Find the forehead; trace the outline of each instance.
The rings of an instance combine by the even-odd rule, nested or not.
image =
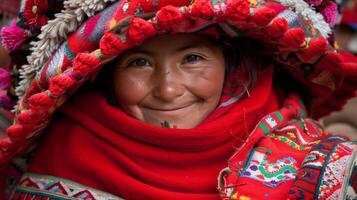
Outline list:
[[[204,35],[194,34],[177,34],[173,35],[161,35],[150,38],[145,41],[139,46],[133,48],[127,51],[126,53],[141,51],[149,52],[166,51],[183,51],[187,49],[194,48],[199,48],[203,49],[212,50],[218,48],[218,44],[215,39]]]

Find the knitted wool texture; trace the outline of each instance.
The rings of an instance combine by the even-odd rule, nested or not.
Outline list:
[[[8,130],[8,137],[0,141],[0,165],[4,166],[16,155],[22,152],[31,142],[46,126],[54,111],[66,101],[85,81],[94,77],[102,65],[112,60],[119,54],[127,49],[140,44],[146,39],[158,34],[172,34],[184,32],[198,32],[216,23],[227,36],[235,37],[242,35],[258,39],[270,47],[276,61],[305,87],[313,97],[309,102],[312,116],[317,118],[341,107],[348,98],[352,97],[357,86],[357,63],[345,64],[344,59],[333,47],[328,39],[331,33],[331,28],[322,15],[318,13],[307,3],[301,0],[279,0],[279,2],[238,0],[218,1],[202,0],[190,1],[125,1],[117,2],[104,9],[109,1],[103,0],[69,0],[64,3],[64,10],[42,27],[38,42],[32,42],[32,52],[28,59],[28,65],[24,65],[20,70],[21,81],[17,90],[20,100],[16,112],[16,118],[13,125]],[[79,27],[85,16],[92,17]],[[95,16],[94,12],[104,10]],[[76,30],[64,41],[68,34]]]

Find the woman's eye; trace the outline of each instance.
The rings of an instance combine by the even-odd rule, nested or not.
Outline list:
[[[136,59],[130,62],[128,66],[139,67],[141,67],[150,66],[150,62],[147,60],[143,58],[138,58],[140,59]]]
[[[189,55],[184,58],[184,63],[193,63],[199,61],[203,59],[203,57],[196,55]]]

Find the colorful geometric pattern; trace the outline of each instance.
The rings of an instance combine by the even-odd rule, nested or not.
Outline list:
[[[345,142],[336,145],[333,151],[329,154],[329,158],[323,172],[318,190],[318,199],[343,199],[345,198],[340,198],[343,193],[343,187],[342,186],[344,182],[349,177],[346,177],[346,166],[350,166],[347,164],[357,158],[351,156],[353,149],[357,150],[357,145],[350,142]],[[356,198],[357,194],[353,197]]]
[[[343,195],[342,199],[351,200],[357,199],[357,148],[354,148],[348,163],[346,169],[345,176],[342,186],[343,184],[342,193],[344,196]]]
[[[271,153],[268,149],[262,148],[257,148],[252,151],[250,158],[248,159],[246,167],[242,170],[241,177],[245,177],[257,180],[261,182],[265,185],[271,187],[276,187],[282,183],[286,181],[294,179],[297,173],[296,160],[292,157],[289,156],[278,160],[274,163],[271,163],[265,159]]]
[[[305,158],[302,166],[298,173],[297,179],[293,186],[289,192],[289,199],[341,199],[342,196],[346,195],[346,191],[343,190],[343,183],[349,179],[349,174],[345,173],[348,169],[349,163],[351,163],[355,155],[352,155],[353,149],[357,149],[357,145],[350,142],[346,142],[346,139],[338,136],[331,136],[314,146],[307,156]]]
[[[306,113],[302,104],[300,104],[296,96],[291,96],[284,108],[276,112],[270,114],[264,117],[250,136],[245,146],[238,150],[229,160],[229,166],[221,171],[219,178],[219,188],[222,199],[286,199],[288,195],[287,192],[293,185],[301,170],[300,167],[304,159],[309,153],[314,146],[318,146],[320,141],[327,136],[320,127],[314,120],[304,118]],[[294,98],[297,101],[289,101]]]
[[[219,186],[221,193],[222,199],[297,199],[301,200],[310,199],[346,199],[351,200],[357,198],[357,143],[351,142],[347,142],[345,138],[337,136],[331,136],[321,141],[317,140],[313,144],[312,142],[303,150],[292,147],[287,148],[280,146],[281,151],[289,151],[289,156],[283,157],[274,147],[279,141],[272,137],[270,142],[269,137],[262,138],[257,144],[246,161],[237,154],[230,161],[230,167],[222,170],[219,180]],[[246,164],[243,169],[235,168],[241,165],[236,162],[245,162]],[[259,182],[253,182],[249,180],[251,179]],[[291,138],[296,137],[294,133]],[[307,139],[306,134],[302,135]],[[310,149],[312,151],[305,151]]]
[[[291,147],[297,150],[306,150],[311,149],[311,146],[318,143],[320,141],[315,139],[319,138],[321,135],[322,129],[319,124],[315,120],[309,119],[308,118],[304,119],[303,118],[299,120],[293,120],[286,125],[285,127],[275,130],[274,133],[269,135],[272,139],[280,141],[287,144]]]
[[[65,179],[49,176],[27,173],[23,175],[23,176],[11,199],[39,199],[69,199],[92,200],[120,200],[123,199],[112,195],[108,193],[103,192]]]

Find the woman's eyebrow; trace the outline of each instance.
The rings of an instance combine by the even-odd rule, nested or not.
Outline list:
[[[202,42],[193,42],[195,43],[191,43],[184,46],[180,47],[176,49],[175,48],[175,52],[185,51],[185,50],[193,48],[205,48],[205,45],[202,44]]]
[[[132,49],[126,50],[125,54],[130,54],[135,53],[144,54],[153,55],[154,53],[152,51],[144,49],[134,48]]]

